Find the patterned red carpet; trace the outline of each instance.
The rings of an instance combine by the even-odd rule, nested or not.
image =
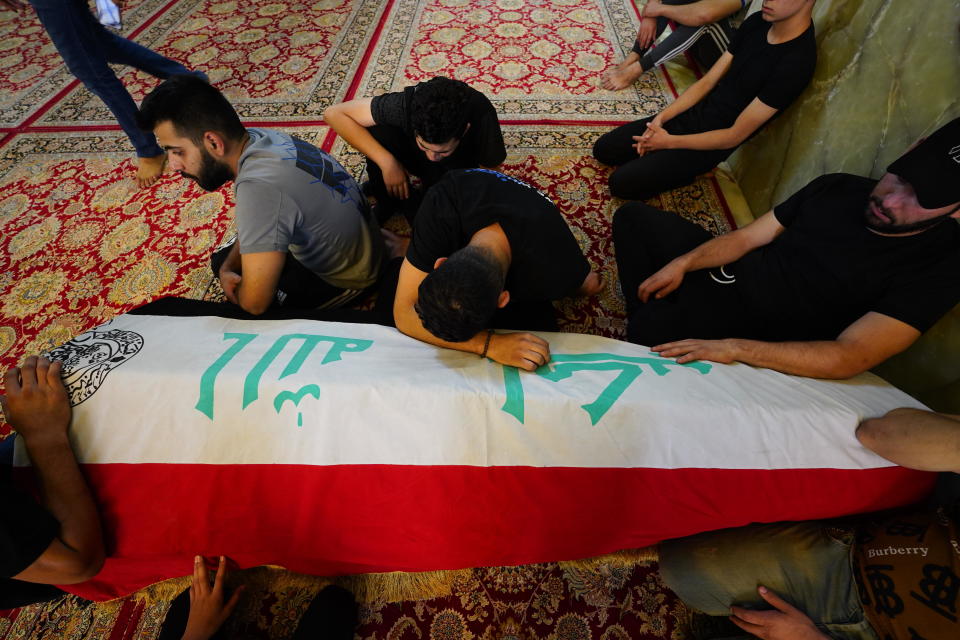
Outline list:
[[[595,299],[561,304],[564,330],[622,337],[623,314],[610,238],[610,221],[616,206],[603,185],[606,171],[588,155],[595,137],[612,125],[660,110],[673,98],[672,80],[662,72],[648,74],[629,90],[613,93],[597,88],[598,73],[617,60],[636,32],[637,14],[629,0],[127,0],[123,3],[124,35],[208,74],[250,125],[284,128],[333,152],[359,177],[362,160],[324,126],[320,114],[329,103],[391,90],[440,74],[463,79],[489,95],[501,114],[509,153],[505,170],[547,191],[563,211],[594,268],[604,273],[605,288]],[[106,108],[67,72],[32,12],[17,15],[2,10],[0,20],[0,198],[0,366],[4,370],[30,354],[49,349],[114,316],[163,296],[216,297],[207,256],[231,231],[232,194],[228,188],[207,195],[191,182],[167,175],[150,189],[138,190],[133,182],[133,153]],[[432,574],[343,578],[363,602],[360,638],[651,638],[680,638],[688,613],[659,583],[649,553],[591,561]],[[71,598],[0,615],[0,638],[154,638],[171,597],[186,584],[173,580],[123,600],[96,606]],[[260,586],[249,589],[233,629],[237,637],[284,638],[324,581],[261,568],[245,578]],[[718,232],[729,229],[730,219],[715,180],[705,177],[692,186],[665,194],[659,203]],[[118,74],[138,101],[157,81],[140,72],[118,67]]]

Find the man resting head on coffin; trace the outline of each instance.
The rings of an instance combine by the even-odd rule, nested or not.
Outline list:
[[[395,324],[400,331],[423,342],[476,354],[503,363],[532,371],[550,360],[547,340],[526,331],[556,330],[552,300],[575,295],[593,295],[601,289],[600,277],[592,270],[559,210],[548,197],[518,179],[484,168],[448,171],[427,193],[414,224],[410,245],[401,267],[394,308]],[[493,328],[526,330],[508,333],[494,333]]]

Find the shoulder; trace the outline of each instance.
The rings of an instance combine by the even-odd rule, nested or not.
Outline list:
[[[469,104],[470,108],[476,110],[495,110],[494,106],[487,96],[482,92],[466,84]]]
[[[375,123],[399,126],[405,118],[415,87],[408,87],[402,91],[385,93],[374,97],[371,101],[371,116]]]

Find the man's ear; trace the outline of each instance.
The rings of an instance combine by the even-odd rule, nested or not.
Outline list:
[[[214,131],[206,131],[203,135],[203,143],[204,147],[210,154],[216,158],[222,158],[226,153],[226,143],[224,138],[218,133]]]
[[[497,308],[504,308],[508,304],[510,299],[510,293],[506,290],[504,290],[500,293],[498,301]]]
[[[447,257],[440,257],[436,259],[436,260],[433,268],[436,269],[440,267],[447,259]]]

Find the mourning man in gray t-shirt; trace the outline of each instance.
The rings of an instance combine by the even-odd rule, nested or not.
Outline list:
[[[304,309],[328,309],[344,305],[377,281],[384,253],[383,237],[356,182],[334,158],[308,143],[281,132],[244,128],[232,106],[218,90],[196,77],[176,75],[162,83],[144,99],[138,115],[139,125],[155,133],[172,169],[197,182],[204,190],[214,191],[231,179],[235,181],[237,242],[213,255],[212,265],[228,299],[250,313],[260,315],[274,304]]]

